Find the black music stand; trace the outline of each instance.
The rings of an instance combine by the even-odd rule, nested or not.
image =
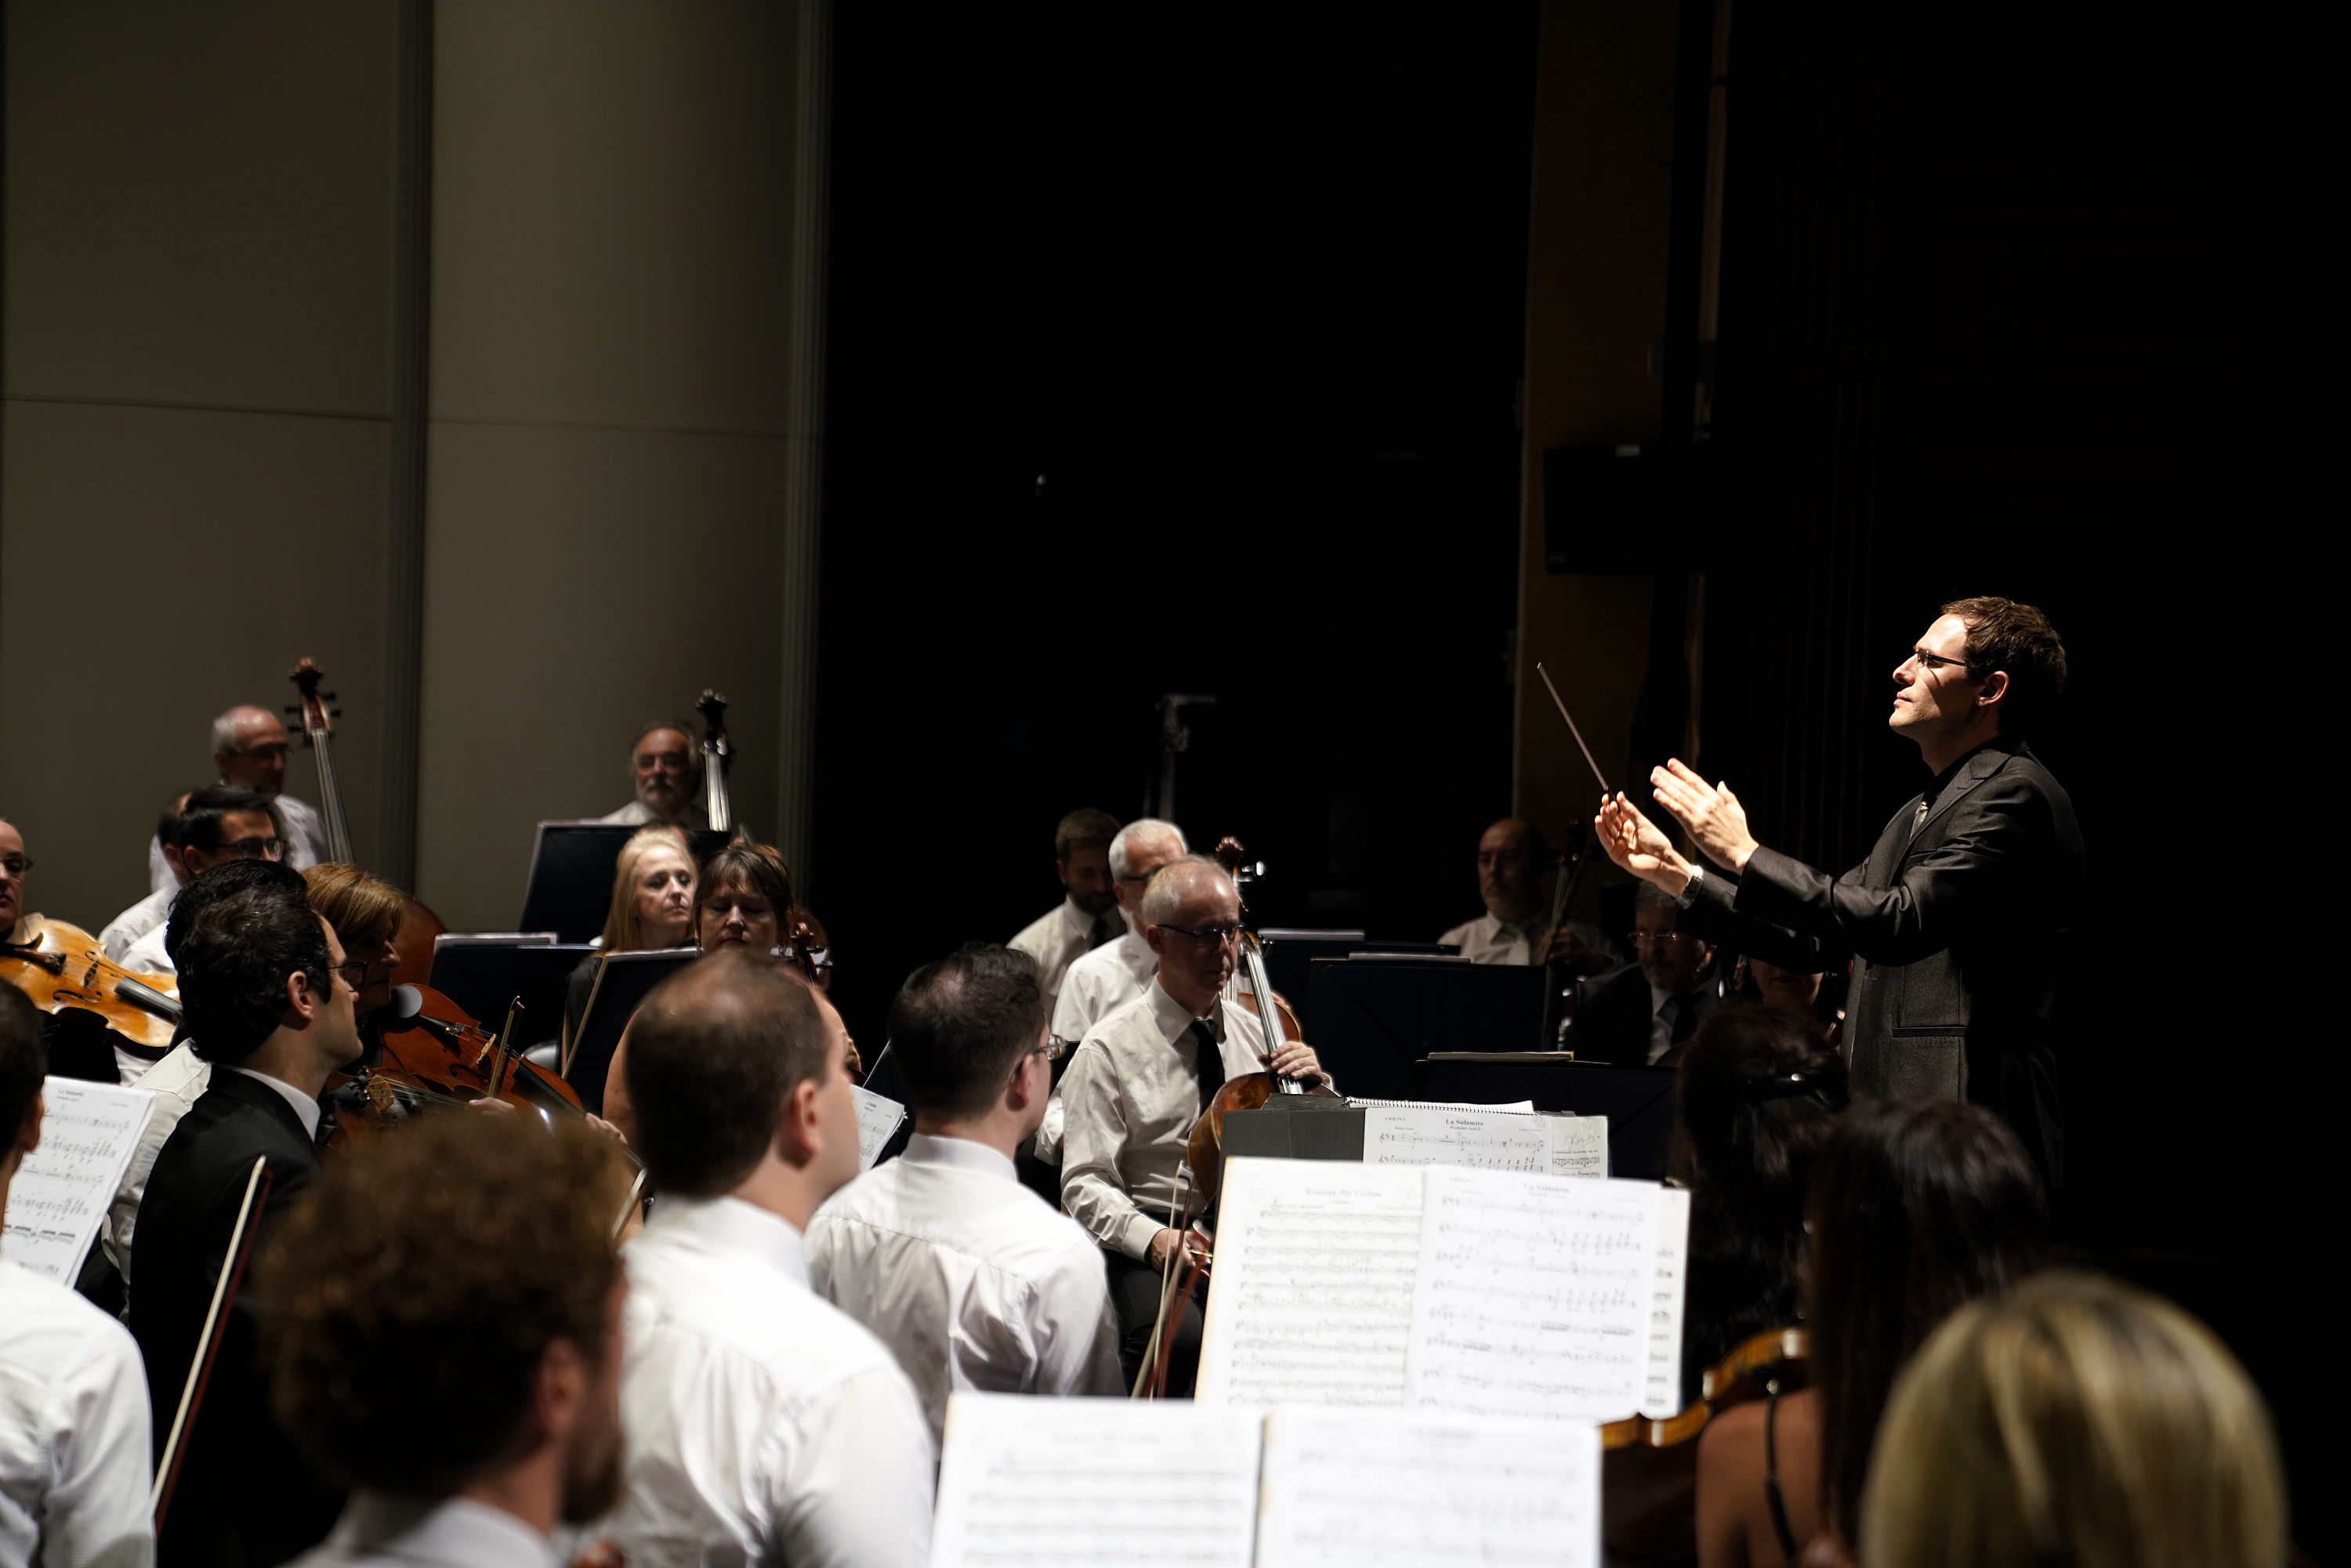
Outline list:
[[[1458,948],[1435,943],[1369,940],[1362,931],[1270,928],[1259,931],[1270,980],[1295,1011],[1310,1042],[1317,1040],[1310,1020],[1311,965],[1318,958],[1343,958],[1360,952],[1425,956],[1458,953]]]
[[[580,1023],[568,1079],[586,1109],[601,1115],[610,1063],[623,1029],[647,994],[660,982],[702,956],[698,949],[676,948],[616,953],[605,962],[600,988],[595,992],[593,1004]]]
[[[619,852],[640,827],[591,821],[549,821],[538,822],[520,925],[524,932],[553,931],[563,943],[585,942],[601,932],[609,908]],[[711,829],[686,830],[697,864],[726,843],[728,835]]]
[[[1311,963],[1310,1006],[1316,1023],[1308,1038],[1343,1093],[1362,1098],[1425,1100],[1416,1064],[1435,1051],[1496,1051],[1519,1048],[1540,1030],[1545,974],[1540,967],[1473,965],[1458,958],[1366,955],[1343,958],[1319,958]]]
[[[1560,1052],[1434,1052],[1422,1064],[1421,1099],[1489,1103],[1531,1100],[1538,1111],[1564,1111],[1608,1117],[1611,1174],[1623,1176],[1661,1180],[1666,1174],[1667,1145],[1673,1124],[1675,1069],[1661,1067],[1624,1067],[1577,1061]]]
[[[509,1005],[519,997],[523,1006],[516,1044],[525,1047],[557,1038],[560,1032],[567,982],[573,968],[594,950],[584,943],[559,944],[550,933],[501,933],[497,934],[446,934],[436,938],[429,984],[458,1004],[485,1027],[496,1030],[502,1028]]]

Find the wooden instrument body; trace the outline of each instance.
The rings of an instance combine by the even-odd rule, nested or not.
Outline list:
[[[110,1029],[138,1045],[158,1051],[169,1048],[176,1023],[176,978],[172,976],[131,971],[107,958],[102,945],[87,931],[63,921],[43,917],[32,941],[21,948],[0,943],[0,977],[22,989],[46,1012],[80,1009],[97,1015]],[[154,1001],[145,1007],[129,998],[141,988],[153,995]]]
[[[446,996],[419,985],[424,1006],[418,1017],[438,1026],[384,1031],[381,1059],[374,1065],[329,1078],[329,1092],[356,1083],[361,1099],[360,1113],[340,1116],[330,1147],[362,1138],[423,1109],[439,1106],[458,1107],[477,1099],[495,1098],[526,1110],[578,1115],[583,1113],[577,1092],[562,1078],[510,1050]]]

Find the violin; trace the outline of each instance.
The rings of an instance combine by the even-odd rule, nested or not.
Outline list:
[[[432,1107],[460,1107],[480,1099],[496,1099],[540,1115],[585,1114],[576,1092],[558,1075],[530,1061],[510,1044],[517,1003],[499,1033],[492,1034],[455,1001],[427,986],[401,986],[388,1007],[380,1058],[329,1078],[327,1088],[341,1113],[329,1147],[343,1145]]]
[[[1187,1141],[1186,1155],[1192,1174],[1192,1184],[1204,1204],[1214,1202],[1221,1176],[1221,1134],[1225,1116],[1234,1111],[1259,1109],[1277,1094],[1292,1095],[1310,1092],[1307,1083],[1270,1070],[1228,1077],[1195,1124]],[[1264,967],[1262,944],[1255,932],[1245,928],[1240,935],[1239,964],[1251,989],[1239,998],[1242,1006],[1259,1017],[1273,1045],[1304,1039],[1294,1012],[1272,988]],[[1215,857],[1235,879],[1237,890],[1254,878],[1243,862],[1245,850],[1237,839],[1228,835],[1218,844]]]
[[[43,917],[39,930],[25,944],[0,942],[0,977],[24,990],[39,1008],[55,1014],[76,1009],[97,1015],[106,1026],[133,1043],[156,1053],[169,1049],[181,1012],[174,977],[130,971],[109,958],[98,939],[69,923]]]
[[[340,711],[329,706],[336,695],[319,690],[325,674],[310,657],[302,657],[288,677],[297,687],[299,701],[285,708],[288,716],[298,722],[316,766],[329,861],[342,863],[356,863],[332,757],[332,720]],[[393,940],[396,960],[392,978],[402,984],[421,984],[429,979],[436,938],[446,931],[446,925],[428,906],[404,893],[405,911]]]
[[[1696,1439],[1716,1413],[1736,1405],[1801,1389],[1804,1385],[1808,1347],[1808,1332],[1792,1327],[1764,1330],[1734,1347],[1718,1364],[1702,1375],[1699,1399],[1674,1416],[1657,1419],[1637,1416],[1603,1424],[1601,1429],[1603,1451],[1631,1448],[1665,1448]]]
[[[821,992],[829,989],[832,961],[825,940],[801,911],[794,909],[786,934],[785,958],[796,964],[810,987]],[[861,1057],[852,1040],[846,1046],[846,1067],[853,1082],[863,1082],[864,1071]]]

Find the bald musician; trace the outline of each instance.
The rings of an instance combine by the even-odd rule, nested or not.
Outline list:
[[[211,733],[212,757],[221,784],[255,791],[271,800],[282,821],[286,862],[298,871],[328,858],[324,829],[318,811],[308,804],[283,791],[290,741],[285,725],[266,708],[247,705],[230,708],[214,721]],[[151,841],[149,861],[151,891],[174,888],[180,883],[159,839]]]
[[[1144,992],[1111,1013],[1089,1030],[1061,1087],[1066,1114],[1062,1206],[1103,1248],[1121,1328],[1123,1373],[1132,1380],[1148,1349],[1157,1312],[1162,1266],[1183,1242],[1187,1182],[1179,1178],[1191,1127],[1228,1077],[1265,1070],[1267,1034],[1256,1014],[1226,999],[1238,954],[1239,904],[1234,883],[1212,860],[1186,855],[1157,872],[1136,909],[1144,937],[1157,963]],[[1170,1391],[1188,1391],[1198,1354],[1200,1319],[1196,1305],[1186,1310],[1171,1363]],[[1288,1076],[1328,1080],[1313,1051],[1301,1041],[1282,1041],[1270,1065]]]
[[[1623,962],[1613,943],[1595,927],[1569,922],[1553,930],[1551,909],[1560,858],[1535,823],[1506,818],[1490,825],[1479,838],[1476,861],[1479,888],[1487,914],[1444,932],[1438,942],[1456,946],[1473,963],[1494,965],[1563,964],[1579,976],[1611,971]]]
[[[38,936],[40,918],[24,908],[26,877],[33,865],[21,833],[11,822],[0,819],[0,931],[8,942],[20,945],[31,942]]]
[[[699,744],[684,724],[663,719],[643,727],[630,750],[632,800],[599,819],[610,824],[637,826],[660,824],[689,829],[707,829],[708,815],[697,797],[703,779],[703,763]]]

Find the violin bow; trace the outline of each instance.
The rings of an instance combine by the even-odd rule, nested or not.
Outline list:
[[[272,1183],[266,1155],[254,1162],[222,1269],[199,1337],[189,1373],[151,1491],[151,1513],[158,1530],[162,1524],[185,1457],[190,1426],[201,1405],[220,1345],[225,1312],[234,1304],[256,1236],[251,1221],[258,1203],[265,1199]]]
[[[608,950],[600,953],[597,968],[591,981],[590,990],[583,1007],[577,1027],[565,1032],[561,1048],[559,1075],[569,1080],[580,1037],[584,1035],[586,1026],[592,1015],[611,953]]]

